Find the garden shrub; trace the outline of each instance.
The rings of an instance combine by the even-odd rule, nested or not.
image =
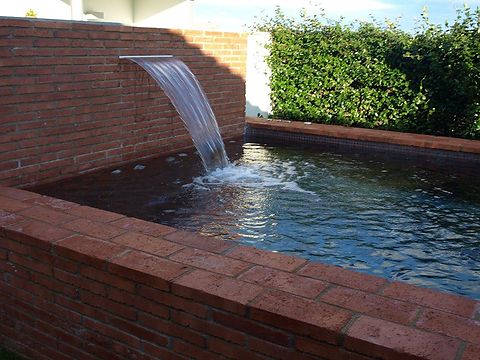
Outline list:
[[[269,32],[271,37],[267,62],[271,70],[270,86],[271,90],[272,116],[285,119],[423,133],[480,139],[480,11],[465,8],[451,25],[438,26],[430,23],[427,16],[423,15],[423,23],[412,33],[405,32],[392,22],[381,25],[377,22],[344,24],[340,21],[327,20],[323,15],[307,15],[304,11],[299,20],[285,16],[278,8],[275,16],[257,25],[256,29]]]

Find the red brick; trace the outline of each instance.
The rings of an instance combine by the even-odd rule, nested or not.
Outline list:
[[[85,317],[84,323],[85,327],[92,330],[97,332],[110,338],[123,343],[134,348],[138,348],[140,345],[140,341],[138,337],[129,334],[121,331],[113,327],[109,326],[97,321]]]
[[[107,313],[103,310],[90,305],[85,302],[81,300],[74,299],[64,296],[61,294],[55,294],[55,303],[61,307],[70,311],[78,313],[83,316],[87,316],[102,322],[107,322],[111,315]]]
[[[14,288],[21,289],[26,292],[33,295],[37,298],[45,299],[47,301],[53,302],[54,300],[55,292],[42,286],[35,284],[31,280],[27,280],[19,278],[13,276],[8,279],[9,284]],[[28,300],[18,291],[10,293],[16,298],[20,298],[24,300]],[[17,309],[20,303],[16,303]],[[38,318],[38,313],[34,315]]]
[[[1,246],[5,249],[11,252],[14,252],[19,254],[28,256],[31,250],[31,247],[20,242],[14,241],[11,240],[6,238],[0,237],[1,242]]]
[[[416,325],[418,328],[437,333],[440,333],[451,337],[455,337],[480,346],[480,321],[476,321],[474,320],[435,310],[426,310],[419,319]]]
[[[114,344],[112,340],[102,335],[92,331],[86,331],[84,335],[85,341],[84,347],[87,352],[94,355],[95,359],[108,360],[120,360],[125,359],[125,357],[116,355],[113,349]]]
[[[30,271],[27,270],[20,267],[13,263],[9,262],[0,262],[0,270],[4,273],[9,273],[22,278],[26,279],[30,279]]]
[[[345,348],[365,354],[374,357],[393,359],[401,359],[416,358],[438,360],[450,360],[454,359],[460,344],[459,340],[436,334],[429,333],[412,328],[379,319],[371,318],[367,316],[361,316],[352,324],[347,333],[344,344]]]
[[[413,146],[422,147],[427,147],[439,149],[458,151],[463,151],[480,153],[480,147],[474,140],[456,139],[426,135],[393,132],[368,129],[353,128],[349,128],[342,126],[318,124],[313,124],[293,123],[285,121],[259,119],[250,117],[246,119],[248,124],[256,128],[265,128],[275,130],[291,132],[299,132],[305,134],[309,134],[368,141],[382,142]]]
[[[278,291],[269,291],[256,298],[250,305],[251,306],[250,315],[252,319],[283,329],[292,331],[299,334],[312,336],[320,340],[335,344],[339,342],[339,335],[340,331],[352,317],[352,313],[348,311],[326,304],[316,302]]]
[[[82,347],[82,340],[66,331],[55,326],[50,323],[39,321],[37,319],[36,328],[41,332],[50,336],[55,339],[59,342],[69,343],[70,345],[78,347]]]
[[[15,253],[9,253],[8,258],[9,261],[16,264],[28,269],[42,273],[48,275],[52,275],[52,265],[43,263],[26,257]]]
[[[72,38],[70,39],[79,38],[88,38],[88,34],[87,32],[83,32],[67,30],[55,30],[53,33],[55,38]]]
[[[137,309],[110,300],[104,297],[96,295],[86,291],[81,290],[80,295],[80,300],[84,303],[100,309],[126,319],[131,320],[135,320],[137,317]]]
[[[212,311],[212,318],[215,322],[247,334],[248,336],[252,336],[266,340],[272,343],[275,343],[280,345],[289,346],[290,338],[288,334],[282,331],[264,326],[255,321],[231,314],[225,313],[226,312]]]
[[[172,311],[171,316],[172,321],[177,323],[182,326],[187,327],[199,332],[223,339],[230,342],[242,345],[245,344],[246,335],[241,332],[232,329],[228,327],[219,325],[191,315],[181,311]]]
[[[62,326],[66,326],[70,329],[74,329],[77,324],[81,324],[82,320],[82,316],[78,313],[70,310],[63,307],[58,304],[52,303],[43,299],[38,299],[35,303],[36,307],[41,309],[50,314],[54,314],[58,322],[62,324]]]
[[[321,297],[321,301],[357,312],[364,313],[371,316],[407,325],[412,323],[420,309],[421,308],[410,303],[404,302],[357,290],[341,287],[334,287]]]
[[[31,245],[47,250],[51,249],[51,244],[59,240],[63,239],[72,235],[73,233],[67,230],[35,220],[27,219],[27,220],[10,225],[5,228],[5,234],[12,239]]]
[[[109,289],[109,298],[115,301],[133,306],[137,309],[156,316],[163,318],[169,318],[169,309],[165,306],[159,304],[155,302],[142,298],[137,295],[133,295],[127,292],[119,290],[113,289]]]
[[[137,285],[137,290],[138,294],[157,303],[192,314],[198,317],[207,318],[208,309],[206,306],[193,301],[176,296],[172,294],[145,286],[141,285]]]
[[[77,360],[96,360],[94,356],[87,353],[66,343],[60,342],[59,341],[58,348],[59,350],[63,352],[68,354]]]
[[[104,271],[91,267],[82,267],[80,270],[81,275],[85,276],[85,277],[111,286],[120,289],[133,293],[135,290],[135,283],[129,280],[126,280],[118,276],[110,274]]]
[[[28,255],[33,259],[37,260],[41,262],[49,264],[53,264],[55,259],[51,252],[36,248],[37,247],[31,247]]]
[[[72,273],[77,273],[79,268],[80,268],[80,264],[74,261],[69,260],[64,258],[56,257],[54,259],[54,267]]]
[[[315,342],[310,339],[298,337],[296,343],[296,349],[316,356],[329,360],[368,360],[372,359],[369,357],[347,351],[341,348],[327,344],[319,342]]]
[[[291,256],[267,251],[245,246],[237,246],[227,253],[227,256],[253,263],[286,271],[293,271],[301,265],[306,263],[306,260]]]
[[[195,267],[230,276],[234,276],[248,268],[250,264],[237,260],[205,251],[191,248],[187,248],[170,257],[170,259]]]
[[[111,316],[108,321],[110,325],[120,330],[139,338],[141,340],[148,341],[160,346],[164,346],[168,345],[168,339],[165,335],[157,333],[143,327],[136,322],[135,323],[129,320],[125,320],[114,316]]]
[[[124,252],[126,249],[122,246],[106,242],[80,235],[76,235],[60,241],[55,244],[55,250],[57,254],[90,265],[97,267],[102,267],[106,261]]]
[[[173,352],[170,352],[168,349],[157,346],[146,342],[142,342],[142,349],[143,347],[145,353],[152,356],[155,359],[181,360],[185,360],[186,358],[180,355]]]
[[[471,299],[441,292],[404,283],[394,282],[386,287],[383,292],[383,295],[397,299],[448,312],[466,317],[470,317],[474,314],[476,307],[476,302]]]
[[[13,299],[14,298],[20,301],[26,302],[29,303],[33,303],[35,300],[35,296],[34,298],[33,294],[14,285],[14,284],[10,285],[6,283],[2,282],[0,282],[0,289],[3,291],[0,293],[5,295],[8,294],[9,298]]]
[[[77,275],[57,269],[54,269],[54,276],[59,280],[66,283],[73,285],[78,288],[85,289],[95,294],[106,296],[106,289],[104,285],[96,282],[92,280],[87,281],[83,278]]]
[[[322,281],[301,276],[261,266],[256,266],[241,275],[238,279],[256,284],[262,286],[276,289],[292,293],[296,295],[311,298],[316,298],[328,285],[328,283]]]
[[[116,33],[106,33],[102,31],[91,31],[93,32],[89,32],[89,38],[94,39],[118,39],[120,36],[120,34]],[[98,30],[102,30],[104,29],[100,29]]]
[[[83,342],[78,338],[59,328],[49,323],[37,320],[36,323],[36,328],[43,333],[46,334],[59,341],[67,342],[74,346],[81,347]]]
[[[141,313],[139,315],[139,323],[146,327],[154,330],[162,334],[175,337],[180,338],[190,343],[200,347],[205,347],[205,337],[199,332],[193,331],[185,327],[180,326],[168,320],[165,320],[145,314]]]
[[[41,349],[42,353],[46,353],[49,348],[56,348],[56,340],[51,337],[46,335],[40,331],[34,328],[34,324],[25,324],[24,322],[21,326],[21,332],[25,335],[29,337],[35,342],[36,342]],[[61,360],[66,358],[56,354],[53,356],[47,354],[47,358],[52,358]]]
[[[318,279],[348,287],[369,292],[376,292],[387,283],[387,280],[374,276],[357,272],[331,265],[316,263],[309,263],[298,271],[298,274]]]
[[[29,19],[21,18],[6,18],[1,20],[3,21],[0,23],[0,27],[25,27],[29,28],[32,27],[32,23]],[[8,30],[11,31],[13,30]]]
[[[104,240],[108,240],[125,232],[126,231],[113,226],[103,223],[97,222],[86,219],[77,219],[62,225],[68,229],[80,233],[96,238]]]
[[[70,221],[75,220],[75,217],[58,211],[52,210],[39,206],[35,206],[28,209],[19,212],[20,215],[34,219],[38,220],[43,221],[52,225],[59,225]]]
[[[265,355],[271,358],[282,360],[313,360],[318,358],[300,352],[288,347],[285,347],[270,343],[266,341],[254,338],[249,338],[248,343],[248,348],[252,350],[253,352]]]
[[[6,197],[0,196],[0,208],[4,211],[13,213],[18,212],[22,210],[30,208],[31,206],[20,201],[16,200]]]
[[[3,210],[0,210],[0,227],[2,227],[7,226],[21,221],[25,218],[23,217],[13,213],[7,212]]]
[[[240,347],[216,338],[209,338],[208,344],[208,348],[215,353],[220,354],[227,357],[231,359],[244,360],[242,359],[257,360],[266,360],[267,358],[248,349]]]
[[[183,355],[188,359],[205,360],[209,360],[215,357],[211,352],[207,350],[182,341],[177,339],[173,339],[173,350],[176,354]]]
[[[112,239],[112,243],[113,242],[135,249],[145,252],[160,256],[167,256],[171,254],[184,248],[184,247],[174,243],[150,236],[132,232],[129,232]]]
[[[177,295],[194,299],[200,302],[224,309],[233,312],[243,314],[246,309],[245,305],[255,298],[263,289],[256,285],[247,283],[224,276],[202,270],[195,270],[175,280],[171,290]]]
[[[222,253],[234,245],[231,243],[213,238],[199,235],[195,233],[184,231],[179,230],[163,237],[166,238],[164,239],[171,241],[184,245],[198,249],[209,251],[215,253]]]
[[[109,271],[113,274],[119,275],[162,290],[167,290],[170,281],[184,274],[190,270],[189,267],[155,256],[136,251],[132,251],[119,257],[115,258],[109,266]]]
[[[67,201],[46,196],[40,196],[42,197],[37,197],[27,200],[26,202],[30,204],[44,206],[42,207],[47,207],[56,210],[63,211],[71,209],[79,206],[80,205]]]
[[[80,206],[67,210],[66,212],[72,215],[91,220],[99,222],[111,222],[120,219],[124,217],[124,215],[118,214],[111,212],[90,207],[86,206]]]
[[[480,357],[480,347],[474,345],[468,344],[465,349],[461,358],[461,360],[478,360]]]
[[[126,230],[137,232],[155,237],[159,237],[172,232],[176,230],[170,227],[138,219],[132,218],[123,218],[118,220],[111,223],[113,225]]]

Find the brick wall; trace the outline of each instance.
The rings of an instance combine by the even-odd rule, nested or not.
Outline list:
[[[473,300],[417,287],[281,254],[264,251],[210,238],[13,188],[0,187],[0,345],[31,359],[143,359],[284,359],[311,360],[320,358],[336,360],[397,359],[476,360],[480,351],[480,304]]]
[[[119,60],[118,55],[139,54],[172,54],[183,60],[197,76],[208,96],[224,136],[229,137],[242,134],[245,108],[244,86],[246,46],[246,34],[203,31],[189,31],[143,28],[79,22],[63,22],[22,19],[0,18],[0,183],[7,185],[24,185],[47,181],[140,158],[176,151],[192,144],[182,123],[169,101],[153,80],[140,68],[126,60]]]

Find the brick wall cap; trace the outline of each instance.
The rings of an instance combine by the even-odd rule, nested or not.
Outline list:
[[[312,123],[306,123],[298,121],[294,121],[275,119],[269,119],[246,117],[246,123],[253,127],[289,132],[299,133],[311,135],[326,136],[338,138],[394,144],[417,147],[469,153],[480,154],[480,141],[474,140],[408,133],[350,127]]]
[[[150,301],[155,301],[155,291],[170,293],[166,301],[180,300],[174,307],[188,306],[195,316],[206,316],[206,307],[211,307],[219,311],[232,313],[257,323],[256,333],[265,326],[264,336],[272,336],[278,341],[289,343],[280,334],[291,333],[323,344],[321,348],[330,351],[340,346],[342,352],[383,358],[458,359],[464,349],[464,359],[471,359],[473,350],[479,347],[480,325],[480,301],[396,282],[330,265],[315,263],[289,256],[208,238],[149,222],[74,204],[12,188],[0,187],[0,195],[4,197],[3,205],[18,212],[5,211],[0,200],[0,260],[9,260],[47,276],[53,272],[46,262],[53,256],[59,257],[67,270],[82,267],[81,274],[94,281],[89,288],[94,294],[80,290],[80,300],[88,303],[116,305],[110,311],[121,313],[125,307],[101,296],[104,284],[113,284],[126,293],[115,299],[128,302],[130,294],[141,290],[150,300],[142,304],[142,308],[168,317],[168,311],[159,307],[155,309]],[[305,348],[307,352],[316,351],[321,347],[301,342],[297,345]],[[135,313],[130,308],[125,316],[134,317]],[[28,246],[43,250],[29,253]],[[92,220],[97,212],[101,215],[99,221]],[[40,256],[40,263],[29,256]]]

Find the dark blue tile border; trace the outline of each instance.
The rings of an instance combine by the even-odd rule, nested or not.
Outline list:
[[[276,144],[293,145],[318,145],[322,147],[327,146],[333,150],[344,150],[349,149],[366,150],[370,150],[382,152],[387,152],[398,155],[406,154],[405,155],[428,158],[440,158],[451,161],[457,161],[471,165],[477,164],[480,165],[480,154],[434,149],[369,141],[338,138],[333,137],[298,133],[259,128],[247,124],[245,130],[245,141],[258,142],[270,141]]]

